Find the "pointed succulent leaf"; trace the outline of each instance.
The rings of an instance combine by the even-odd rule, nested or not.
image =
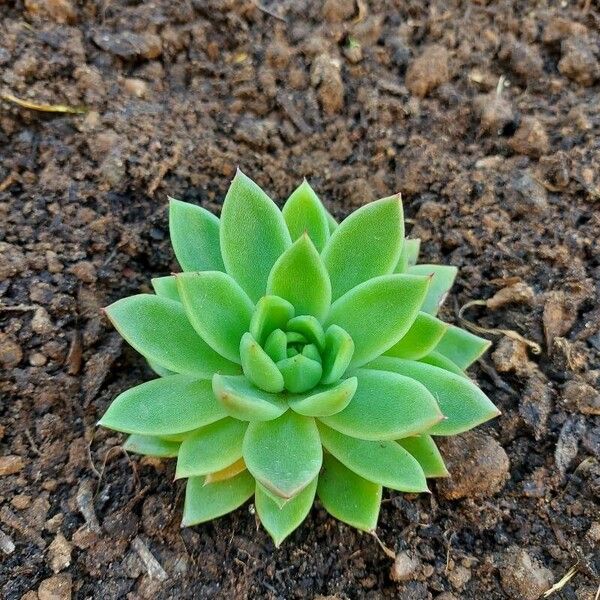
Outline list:
[[[415,458],[419,463],[424,472],[425,476],[429,478],[445,477],[449,475],[441,455],[432,437],[426,434],[421,434],[420,436],[407,437],[396,441]]]
[[[287,337],[285,332],[280,329],[276,329],[268,336],[264,344],[264,350],[271,359],[275,362],[279,362],[287,357]]]
[[[293,318],[288,321],[286,328],[288,332],[297,332],[304,336],[306,340],[315,345],[321,350],[323,349],[325,342],[325,335],[322,327],[319,321],[314,316],[308,315],[301,315]]]
[[[224,200],[221,216],[220,238],[221,250],[226,270],[241,286],[255,303],[265,294],[268,276],[277,259],[291,244],[291,238],[280,210],[258,185],[238,170]]]
[[[249,331],[257,342],[262,345],[271,333],[277,329],[285,330],[285,326],[290,319],[294,316],[294,307],[287,301],[276,296],[263,296],[257,303],[251,321]]]
[[[291,409],[298,413],[306,416],[319,417],[325,417],[338,413],[348,405],[356,391],[357,385],[357,381],[356,377],[352,377],[336,384],[325,386],[320,386],[312,389],[306,395],[292,396],[289,399],[289,404]]]
[[[419,309],[426,295],[430,278],[419,276],[394,274],[374,278],[359,285],[337,300],[332,306],[326,321],[326,325],[336,324],[344,329],[354,341],[355,348],[349,369],[360,367],[389,349],[405,335],[418,315]]]
[[[284,399],[275,394],[269,393],[254,386],[243,376],[222,376],[215,373],[212,383],[214,394],[228,415],[234,418],[247,421],[264,421],[275,419],[283,414],[288,408]]]
[[[417,360],[430,353],[436,346],[448,328],[447,324],[427,313],[419,312],[415,320],[405,335],[393,346],[384,354],[413,360]]]
[[[210,473],[206,475],[204,483],[207,484],[215,482],[222,481],[232,478],[246,470],[246,466],[243,458],[241,458],[225,468],[215,472]]]
[[[392,273],[399,259],[404,235],[404,226],[402,204],[399,195],[376,201],[362,207],[345,219],[332,234],[322,253],[323,260],[331,279],[333,301],[357,285],[374,277]]]
[[[258,516],[262,524],[272,538],[277,548],[304,520],[312,507],[315,496],[318,478],[316,476],[306,487],[282,506],[277,503],[268,492],[264,486],[257,482],[255,494],[255,505]]]
[[[274,361],[256,341],[248,331],[242,337],[240,345],[240,353],[243,372],[247,379],[257,387],[267,392],[274,393],[281,392],[284,388],[284,379],[282,375]]]
[[[129,452],[148,456],[169,458],[177,456],[180,445],[180,443],[165,440],[159,437],[136,434],[131,434],[123,445],[123,449]]]
[[[151,283],[154,290],[157,295],[166,298],[179,302],[180,300],[179,294],[177,288],[176,277],[171,275],[172,276],[165,276],[151,279]]]
[[[395,270],[396,273],[401,273],[406,272],[407,268],[416,264],[420,248],[421,239],[408,239],[407,237],[404,241],[400,257]]]
[[[170,198],[169,211],[169,228],[171,241],[177,260],[184,271],[199,271],[210,270],[225,271],[221,253],[219,235],[219,219],[207,210],[195,205]]]
[[[176,478],[184,478],[209,474],[223,469],[239,460],[242,456],[242,442],[248,423],[227,417],[219,421],[198,430],[183,441],[179,450],[176,472]]]
[[[368,365],[369,369],[381,369],[385,372],[394,372],[421,383],[435,396],[445,419],[432,426],[428,433],[435,435],[454,435],[468,430],[500,414],[498,410],[486,395],[469,379],[455,374],[441,368],[417,361],[412,361],[390,357],[381,357]]]
[[[174,375],[150,381],[124,391],[111,404],[99,423],[104,427],[128,433],[160,436],[181,433],[209,424],[227,416],[225,411],[215,398],[212,392],[210,380],[200,380],[187,375]]]
[[[381,501],[382,487],[361,477],[346,467],[330,454],[325,454],[323,460],[323,470],[318,480],[317,494],[327,512],[337,519],[359,529],[370,532],[376,529]]]
[[[254,307],[253,303],[234,279],[225,273],[214,271],[177,274],[177,285],[183,306],[192,325],[197,332],[213,349],[226,358],[236,363],[240,363],[240,341],[243,334],[248,330]]]
[[[330,235],[337,229],[338,225],[338,224],[336,220],[333,216],[332,214],[327,211],[327,218],[329,231]]]
[[[407,273],[414,275],[431,276],[431,283],[426,297],[421,308],[422,311],[435,316],[438,312],[454,282],[457,272],[457,268],[453,266],[441,265],[419,264],[408,268]]]
[[[362,369],[355,373],[358,380],[357,389],[351,401],[345,409],[331,416],[320,418],[326,425],[346,435],[366,440],[392,440],[428,430],[443,418],[435,399],[425,386],[413,379],[390,372]]]
[[[434,350],[440,353],[449,359],[461,369],[466,369],[474,362],[490,347],[491,343],[489,340],[482,338],[456,326],[451,326],[445,333]]]
[[[276,494],[270,490],[263,486],[257,481],[256,484],[257,490],[260,486],[261,491],[264,495],[268,496],[271,501],[280,509],[284,507],[292,499],[282,497]]]
[[[203,377],[210,377],[216,372],[234,374],[239,372],[239,367],[218,354],[198,335],[189,322],[181,303],[149,294],[140,294],[119,300],[105,309],[107,315],[117,330],[125,340],[146,358],[162,367],[178,373],[187,373]]]
[[[318,197],[305,179],[302,184],[294,191],[283,206],[282,213],[293,241],[297,240],[307,232],[318,252],[321,252],[330,236],[328,218],[328,214]]]
[[[205,483],[205,477],[192,477],[188,479],[183,512],[182,527],[186,527],[208,521],[228,513],[241,506],[254,494],[255,482],[249,472],[245,470],[236,476],[220,481]]]
[[[318,431],[314,419],[299,415],[292,411],[288,411],[280,417],[271,421],[250,423],[244,439],[243,448],[243,456],[248,469],[255,479],[274,493],[285,498],[292,498],[308,485],[318,475],[322,462],[322,449]]]
[[[428,491],[425,475],[418,461],[406,450],[395,441],[373,441],[363,440],[347,436],[327,427],[321,423],[318,428],[324,448],[353,472],[370,481],[391,489],[407,492],[423,492]]]
[[[283,377],[285,384],[285,388],[292,393],[301,393],[311,389],[319,383],[322,373],[322,367],[320,363],[302,354],[296,354],[277,363],[277,366]]]
[[[348,333],[340,327],[334,324],[328,328],[325,337],[325,342],[322,360],[323,372],[321,382],[325,384],[330,384],[339,380],[347,369],[351,361],[354,351],[354,342]]]
[[[448,358],[442,354],[436,351],[432,351],[427,355],[418,360],[421,362],[426,363],[446,370],[456,374],[460,376],[467,377],[466,373],[462,370],[452,361]]]

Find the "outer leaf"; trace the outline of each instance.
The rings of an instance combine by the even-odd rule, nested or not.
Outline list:
[[[205,477],[193,477],[188,480],[187,484],[182,523],[182,528],[211,520],[234,510],[243,504],[254,494],[255,484],[254,480],[248,471],[242,471],[239,475],[221,481],[205,484]]]
[[[285,498],[291,498],[300,492],[318,475],[322,462],[322,449],[318,431],[313,419],[289,411],[274,421],[250,423],[244,439],[243,455],[248,469],[255,479],[274,493]]]
[[[158,375],[162,377],[163,377],[175,374],[175,372],[165,368],[154,362],[150,360],[147,360],[148,364],[151,369]]]
[[[234,418],[246,421],[264,421],[275,419],[283,414],[288,408],[284,399],[275,394],[271,394],[253,386],[244,376],[233,377],[221,376],[217,374],[213,377],[212,386],[215,395],[228,415]]]
[[[347,435],[365,440],[391,440],[426,431],[440,421],[443,417],[434,398],[421,383],[408,377],[400,376],[396,373],[365,369],[356,371],[358,387],[351,401],[345,409],[331,416],[320,418],[323,423],[336,430]]]
[[[434,395],[443,413],[446,418],[432,427],[428,432],[433,435],[454,435],[468,430],[500,414],[498,410],[485,394],[470,380],[440,368],[421,362],[411,361],[390,357],[381,357],[369,365],[369,369],[382,369],[388,372],[395,372],[420,382]]]
[[[427,355],[421,358],[420,361],[449,371],[456,374],[460,376],[467,377],[466,373],[462,370],[454,363],[448,358],[442,354],[433,350],[432,352]]]
[[[212,349],[194,330],[190,324],[181,303],[149,294],[140,294],[119,300],[105,309],[110,320],[124,339],[147,359],[160,366],[176,372],[193,374],[199,377],[211,377],[214,372],[234,374],[239,372],[239,367],[224,358]]]
[[[354,353],[349,368],[356,368],[365,364],[388,350],[406,334],[417,316],[428,289],[429,278],[419,276],[394,274],[374,278],[357,286],[336,301],[332,306],[325,325],[336,324],[344,329],[351,337],[355,345]]]
[[[338,225],[338,224],[335,218],[327,210],[327,216],[329,232],[331,234],[337,229]]]
[[[404,336],[393,346],[386,353],[386,355],[394,356],[413,360],[417,360],[430,353],[436,346],[448,328],[450,326],[433,316],[420,311],[415,320],[410,328]]]
[[[204,481],[205,485],[207,484],[225,480],[234,477],[240,473],[246,470],[246,466],[243,458],[241,458],[225,468],[215,472],[207,474]]]
[[[410,239],[406,238],[404,241],[399,261],[394,272],[399,273],[406,272],[407,268],[416,264],[420,248],[421,239]]]
[[[177,456],[180,444],[177,442],[168,441],[158,437],[135,434],[129,436],[123,446],[126,451],[139,454],[157,457],[164,457],[168,458]]]
[[[147,382],[127,390],[118,396],[111,404],[99,423],[104,427],[128,433],[159,436],[183,433],[214,422],[228,415],[214,397],[209,380],[201,380],[185,375],[172,375]]]
[[[449,475],[441,455],[433,439],[430,435],[422,434],[418,436],[409,437],[398,440],[398,443],[414,457],[418,461],[424,472],[427,478],[445,477]]]
[[[276,296],[264,296],[257,302],[255,310],[250,323],[250,332],[256,341],[260,344],[264,344],[269,335],[277,329],[285,330],[285,326],[294,315],[294,308],[290,303],[283,299]]]
[[[456,326],[451,326],[447,331],[435,348],[435,350],[445,356],[462,369],[466,369],[474,362],[490,347],[491,343],[489,340],[482,338]]]
[[[278,208],[259,186],[238,170],[227,193],[222,209],[221,220],[220,242],[223,259],[227,272],[238,282],[254,302],[264,295],[269,274],[277,259],[291,244],[291,238],[282,215]]]
[[[408,268],[407,273],[415,275],[428,276],[432,276],[431,284],[421,310],[432,315],[437,315],[438,311],[454,282],[457,272],[457,268],[453,266],[443,265],[418,264]]]
[[[323,461],[323,471],[319,478],[317,494],[326,510],[335,518],[359,529],[371,532],[376,529],[381,501],[382,487],[361,477],[347,468],[330,454],[325,454]]]
[[[302,523],[310,511],[314,500],[317,484],[317,477],[305,487],[305,488],[281,507],[274,501],[269,493],[265,493],[265,488],[258,482],[256,486],[255,497],[255,505],[260,521],[273,539],[276,547]]]
[[[293,241],[298,240],[305,232],[309,235],[317,250],[321,252],[330,236],[328,218],[328,214],[318,197],[306,180],[293,192],[284,205],[282,213]]]
[[[275,263],[269,275],[267,286],[267,294],[278,296],[288,301],[294,306],[296,315],[312,315],[320,320],[325,318],[331,302],[331,286],[328,274],[317,250],[308,236],[304,234],[294,242],[292,246],[281,255]]]
[[[179,452],[176,471],[176,478],[185,478],[204,475],[222,470],[239,460],[242,456],[242,443],[248,423],[231,418],[226,418],[202,428],[186,438],[182,443]]]
[[[311,389],[319,383],[322,373],[322,367],[320,363],[302,354],[296,354],[277,363],[277,366],[281,373],[285,383],[285,387],[289,392],[296,393],[301,393]]]
[[[321,381],[325,384],[333,383],[339,380],[343,375],[347,369],[351,361],[354,351],[354,342],[348,333],[343,329],[336,325],[331,325],[327,330],[325,337],[325,345],[322,359],[323,373]]]
[[[221,355],[234,362],[240,363],[240,341],[244,333],[248,330],[254,307],[253,303],[234,279],[225,273],[213,271],[186,273],[176,276],[179,294],[184,308],[193,327],[208,344]]]
[[[276,364],[267,353],[263,350],[248,331],[242,337],[240,348],[240,353],[243,371],[245,376],[256,386],[261,389],[271,393],[276,393],[281,392],[284,388],[284,379]]]
[[[203,208],[192,204],[169,198],[169,226],[171,242],[179,264],[184,271],[196,271],[213,270],[224,271],[224,266],[221,254],[219,236],[219,219],[211,213]]]
[[[373,202],[357,210],[341,223],[333,233],[322,253],[323,260],[331,278],[332,296],[334,300],[359,284],[374,277],[392,273],[399,259],[404,235],[404,225],[401,198],[397,195]]]
[[[313,389],[305,396],[290,397],[289,402],[290,408],[296,412],[305,416],[320,417],[330,416],[339,412],[345,408],[351,400],[357,388],[357,381],[356,377],[351,377],[335,385],[318,387]]]
[[[427,484],[423,470],[416,459],[406,450],[394,441],[366,441],[346,436],[321,424],[319,430],[324,448],[353,472],[370,481],[391,489],[407,492],[423,492],[428,491]]]
[[[175,276],[166,276],[151,279],[151,283],[154,290],[157,295],[166,298],[180,302],[179,294],[177,290],[177,285]]]

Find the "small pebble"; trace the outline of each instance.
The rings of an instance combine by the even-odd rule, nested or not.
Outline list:
[[[68,567],[71,563],[72,544],[59,532],[54,539],[48,548],[48,560],[50,567],[54,573],[58,573]]]
[[[23,357],[23,351],[17,342],[6,334],[0,331],[0,363],[8,369],[17,366],[21,361]]]
[[[448,61],[448,53],[446,48],[438,45],[433,45],[426,49],[420,56],[410,63],[406,73],[405,83],[409,91],[414,95],[418,97],[425,97],[431,91],[449,80],[450,76]]]
[[[525,550],[516,546],[513,546],[507,549],[503,557],[500,569],[501,583],[503,588],[510,598],[518,598],[522,600],[537,600],[547,590],[552,586],[554,579],[552,572],[530,556]]]
[[[42,581],[38,589],[38,596],[39,600],[70,600],[72,595],[72,577],[68,574],[59,574]]]
[[[421,565],[420,561],[415,557],[411,556],[408,552],[404,551],[397,554],[393,565],[390,570],[390,578],[396,582],[402,582],[416,579],[419,573]]]
[[[325,114],[329,115],[333,115],[340,112],[344,105],[344,88],[341,76],[341,65],[340,60],[327,54],[320,54],[313,62],[311,70],[311,85],[318,89],[318,94],[319,100]]]
[[[33,352],[29,357],[29,361],[30,365],[36,367],[40,367],[45,365],[47,361],[47,357],[43,354],[39,352]]]
[[[84,283],[93,283],[97,280],[95,266],[89,261],[81,261],[69,267],[69,271],[78,278],[78,279]]]
[[[564,387],[562,393],[563,398],[568,407],[582,414],[593,415],[600,415],[600,392],[590,385],[584,382],[578,381],[569,381]]]
[[[524,117],[514,136],[508,140],[508,145],[514,152],[536,158],[548,153],[550,148],[549,139],[545,129],[539,120],[533,117]]]
[[[590,44],[585,38],[573,37],[564,40],[561,45],[561,53],[562,57],[558,64],[558,70],[566,77],[582,86],[588,87],[593,85],[600,76],[600,65],[593,52]]]
[[[126,78],[123,82],[123,87],[126,92],[130,95],[139,98],[143,98],[147,95],[148,91],[148,87],[147,83],[143,80],[138,78]]]
[[[19,472],[23,469],[25,465],[25,461],[21,456],[13,455],[9,455],[0,457],[0,476],[5,476],[14,474]]]
[[[448,575],[448,580],[451,584],[453,588],[459,591],[463,589],[466,584],[471,578],[471,570],[461,565],[458,565],[453,568]]]
[[[19,510],[23,510],[31,506],[31,500],[32,502],[31,496],[24,494],[18,494],[11,499],[11,504],[15,509]]]
[[[46,17],[55,22],[61,24],[71,24],[77,21],[77,13],[72,3],[68,0],[25,0],[25,7],[29,15],[36,16]]]

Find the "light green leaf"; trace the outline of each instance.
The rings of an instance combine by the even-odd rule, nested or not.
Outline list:
[[[411,327],[401,339],[384,354],[413,360],[417,360],[430,353],[436,346],[448,328],[449,325],[427,313],[419,312]]]
[[[407,268],[416,264],[420,248],[421,239],[408,239],[407,237],[404,241],[399,261],[395,270],[396,273],[402,273],[406,272]]]
[[[213,378],[212,386],[215,395],[228,415],[234,418],[246,421],[267,421],[281,416],[288,408],[286,400],[276,394],[269,393],[254,386],[243,376],[234,377],[222,376],[216,374]]]
[[[294,316],[294,308],[290,303],[283,299],[276,296],[263,296],[257,303],[251,321],[249,331],[257,342],[262,345],[270,334],[277,329],[285,330],[287,322]]]
[[[304,396],[291,396],[289,399],[290,408],[296,412],[305,416],[320,417],[330,416],[339,412],[345,408],[351,400],[357,388],[357,380],[355,376],[336,384],[327,386],[320,386],[313,389]]]
[[[322,449],[318,431],[314,419],[299,415],[292,411],[288,411],[280,417],[271,421],[250,423],[244,439],[243,456],[248,469],[255,479],[274,493],[285,498],[292,498],[308,485],[318,475],[322,462]]]
[[[275,546],[279,547],[283,540],[291,534],[304,520],[310,511],[314,500],[317,484],[316,476],[306,487],[282,506],[275,502],[264,486],[257,482],[255,493],[255,504],[258,516],[262,524],[273,539]]]
[[[423,303],[421,310],[434,316],[437,315],[439,309],[453,284],[458,270],[455,266],[441,265],[420,264],[409,267],[407,271],[408,274],[433,277],[426,298]]]
[[[267,392],[274,393],[281,392],[284,388],[284,379],[276,364],[268,354],[259,345],[248,331],[242,337],[240,348],[240,353],[243,371],[245,376],[257,387]]]
[[[212,393],[210,380],[200,380],[188,375],[172,375],[147,382],[129,389],[119,395],[111,404],[99,423],[104,427],[128,433],[162,436],[186,432],[211,423],[228,416]]]
[[[205,484],[205,477],[192,477],[187,481],[182,523],[182,528],[208,521],[231,512],[242,505],[254,494],[255,482],[251,475],[246,470],[233,477],[224,480]]]
[[[461,369],[466,369],[482,355],[487,351],[491,344],[489,340],[482,338],[456,326],[451,326],[447,331],[435,348],[435,351],[440,353],[449,359]]]
[[[422,434],[418,436],[408,437],[396,441],[418,461],[424,472],[426,477],[430,478],[445,477],[449,475],[441,455],[433,439],[430,435]]]
[[[129,452],[144,455],[169,458],[177,456],[180,444],[179,443],[165,440],[159,437],[136,434],[131,434],[123,445],[123,449]]]
[[[404,235],[404,225],[401,198],[397,195],[374,202],[360,208],[343,221],[332,234],[322,253],[322,257],[330,276],[333,301],[357,285],[374,277],[392,273],[399,259]]]
[[[227,271],[241,286],[255,303],[265,294],[268,276],[277,259],[291,244],[291,238],[280,210],[258,185],[238,170],[226,195],[221,214],[220,241],[222,256]]]
[[[305,232],[309,235],[317,250],[321,252],[330,236],[327,212],[316,194],[305,179],[302,184],[293,192],[284,205],[282,213],[290,233],[292,241],[299,239]]]
[[[441,368],[418,361],[411,361],[390,357],[381,357],[368,365],[369,369],[381,369],[387,372],[394,372],[422,383],[436,398],[445,419],[432,426],[428,433],[434,435],[454,435],[469,430],[482,423],[500,414],[498,410],[486,395],[469,379],[455,374]]]
[[[169,198],[169,227],[171,242],[177,259],[183,271],[198,271],[211,270],[224,271],[224,265],[221,256],[219,233],[219,219],[211,213],[203,208],[192,204]]]
[[[124,339],[147,359],[160,366],[175,372],[192,374],[201,377],[210,377],[216,372],[231,374],[239,373],[239,367],[218,354],[195,332],[188,319],[181,303],[149,294],[139,294],[119,300],[105,309],[107,316]]]
[[[323,374],[321,382],[325,384],[330,384],[336,382],[342,377],[351,361],[354,351],[354,342],[348,333],[343,329],[336,325],[331,325],[327,330],[325,337],[325,345],[322,357]]]
[[[381,503],[382,487],[361,477],[346,467],[330,454],[325,454],[323,460],[323,470],[318,480],[317,494],[327,512],[337,519],[359,529],[370,532],[374,531],[376,527]]]
[[[283,377],[285,383],[285,387],[289,392],[296,393],[301,393],[311,389],[319,383],[322,373],[322,367],[320,363],[302,354],[296,354],[277,363],[277,366]]]
[[[242,456],[242,444],[248,423],[227,417],[212,424],[201,428],[184,439],[179,450],[176,472],[176,479],[209,474],[223,469],[239,460]]]
[[[321,365],[321,356],[318,347],[314,344],[306,344],[302,350],[302,355],[317,362]]]
[[[226,358],[236,363],[240,363],[240,341],[244,333],[248,330],[254,307],[253,303],[234,279],[225,273],[214,271],[206,271],[197,273],[184,273],[176,276],[179,294],[188,318],[196,331],[213,349]]]
[[[405,492],[423,492],[428,491],[427,484],[423,470],[416,459],[406,450],[395,441],[368,441],[346,436],[320,423],[319,430],[323,447],[353,472],[368,480],[388,488]]]
[[[151,279],[151,283],[154,290],[157,295],[166,298],[180,302],[179,294],[177,288],[176,280],[175,276],[165,276]]]
[[[335,218],[327,211],[326,210],[328,225],[328,227],[330,235],[337,229],[338,225],[338,224]]]
[[[286,327],[288,332],[296,332],[302,335],[311,343],[316,345],[321,351],[324,347],[325,343],[325,334],[319,321],[314,316],[308,315],[304,315],[300,316],[297,316],[289,320]]]
[[[336,324],[345,330],[354,342],[355,348],[349,368],[358,368],[388,350],[406,334],[417,316],[421,305],[426,295],[430,278],[411,275],[394,274],[374,278],[357,286],[336,301],[332,306],[326,321],[326,326]]]
[[[319,320],[324,319],[331,303],[331,286],[328,274],[319,254],[308,235],[303,234],[292,246],[281,255],[275,263],[269,275],[267,286],[267,294],[277,296],[288,301],[294,306],[296,315],[312,315]]]
[[[351,401],[345,409],[331,416],[320,418],[326,425],[344,434],[365,440],[392,440],[428,430],[443,418],[435,399],[422,384],[408,377],[401,376],[396,373],[366,369],[356,371],[358,387]]]
[[[280,329],[276,329],[268,336],[264,344],[264,350],[275,363],[285,359],[287,356],[287,337],[285,332]]]
[[[150,360],[147,360],[149,367],[158,375],[162,377],[171,375],[175,374],[175,372],[165,368],[154,362]]]
[[[449,371],[458,375],[465,377],[467,377],[466,373],[462,370],[454,363],[448,358],[442,354],[433,350],[432,352],[427,355],[421,358],[420,361]]]

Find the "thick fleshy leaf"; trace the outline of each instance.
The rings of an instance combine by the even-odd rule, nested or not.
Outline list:
[[[419,359],[428,354],[434,349],[448,328],[449,325],[427,313],[419,312],[415,320],[410,328],[407,332],[396,344],[386,351],[386,355],[415,360]]]
[[[220,481],[205,484],[205,477],[192,477],[187,481],[182,523],[182,528],[208,521],[233,511],[253,496],[255,489],[255,481],[248,471],[244,470],[239,475]]]
[[[392,440],[428,430],[443,418],[435,399],[424,385],[408,377],[401,376],[396,373],[366,369],[361,369],[355,373],[358,380],[358,387],[351,401],[345,409],[331,416],[320,418],[326,425],[344,434],[365,440]]]
[[[311,389],[319,383],[322,373],[322,367],[320,363],[302,354],[296,354],[277,363],[277,366],[283,377],[285,384],[285,388],[292,393],[301,393]]]
[[[354,342],[355,347],[349,369],[360,367],[389,349],[407,333],[419,313],[419,309],[426,295],[430,279],[426,277],[394,274],[374,278],[357,286],[336,301],[332,306],[326,321],[326,326],[336,324],[345,330]]]
[[[433,350],[432,352],[425,356],[420,359],[420,361],[431,365],[436,366],[449,371],[456,374],[464,377],[468,377],[464,371],[462,370],[454,363],[448,358],[442,354]]]
[[[255,303],[265,294],[268,276],[277,259],[291,244],[291,238],[281,212],[275,204],[256,183],[238,170],[230,186],[223,204],[220,228],[220,243],[223,260],[227,271],[241,286]]]
[[[163,367],[151,360],[147,360],[149,367],[158,375],[162,377],[163,377],[175,374],[175,372],[170,370]]]
[[[455,374],[441,368],[418,361],[411,361],[390,357],[381,357],[368,365],[369,369],[381,369],[385,372],[394,372],[420,382],[435,396],[445,419],[432,426],[428,433],[434,435],[454,435],[469,430],[482,423],[500,414],[498,410],[486,395],[469,379]]]
[[[331,303],[331,286],[328,274],[317,250],[307,234],[303,234],[292,246],[281,255],[275,263],[269,275],[267,286],[267,294],[277,296],[288,301],[294,306],[296,315],[312,315],[319,320],[324,319]]]
[[[215,395],[228,415],[234,418],[246,421],[264,421],[275,419],[283,414],[288,409],[287,402],[276,394],[269,393],[254,386],[243,376],[222,376],[217,374],[213,377],[212,386]]]
[[[171,275],[172,276],[165,276],[151,279],[151,283],[154,290],[157,295],[166,298],[179,302],[180,300],[179,294],[177,288],[176,277]]]
[[[356,377],[351,377],[339,383],[327,386],[320,386],[313,389],[304,396],[289,397],[289,405],[291,409],[298,413],[306,416],[319,417],[329,416],[337,413],[344,409],[350,402],[357,388],[357,381]]]
[[[317,250],[321,252],[330,236],[327,212],[316,194],[305,179],[302,184],[294,191],[283,206],[282,213],[293,241],[298,240],[305,232],[309,235]]]
[[[274,493],[285,498],[291,498],[301,491],[318,475],[322,462],[322,449],[318,431],[314,419],[299,415],[292,411],[288,411],[280,417],[271,421],[250,423],[244,439],[243,456],[248,469],[255,479]]]
[[[424,472],[426,477],[430,478],[445,477],[449,475],[441,455],[431,435],[421,434],[422,435],[409,437],[397,440],[397,442],[415,458],[419,463]]]
[[[322,253],[323,261],[330,275],[333,301],[357,285],[374,277],[392,273],[399,259],[404,236],[404,225],[401,198],[397,195],[373,202],[360,208],[343,221],[332,234]]]
[[[420,248],[421,239],[408,239],[407,237],[404,241],[400,257],[395,270],[396,273],[401,273],[406,272],[407,268],[416,264]]]
[[[194,476],[206,475],[223,469],[239,460],[242,456],[242,443],[248,423],[227,417],[210,425],[201,428],[183,441],[179,450],[176,472],[176,478],[186,478]]]
[[[335,218],[327,210],[327,216],[329,232],[331,234],[337,229],[338,225],[338,224]]]
[[[428,276],[432,277],[431,283],[425,299],[421,308],[422,311],[435,316],[438,312],[454,282],[458,270],[455,266],[441,265],[419,264],[408,268],[407,273],[415,275]]]
[[[308,315],[303,315],[292,318],[288,321],[286,328],[288,332],[297,332],[304,336],[306,340],[315,345],[321,350],[324,348],[325,342],[325,334],[319,321],[314,316]]]
[[[177,259],[183,271],[198,271],[211,270],[224,271],[224,265],[221,256],[219,233],[219,219],[208,211],[201,207],[170,198],[169,211],[169,227],[171,243]]]
[[[123,447],[126,451],[138,454],[159,457],[171,458],[177,456],[180,445],[180,443],[166,440],[159,437],[136,434],[131,434],[123,445]]]
[[[107,315],[117,330],[125,340],[146,358],[162,367],[178,373],[186,373],[209,378],[216,372],[235,374],[239,372],[239,366],[227,360],[211,348],[196,332],[191,325],[181,303],[149,294],[139,294],[119,300],[105,309]]]
[[[200,380],[187,375],[173,375],[147,382],[129,389],[119,395],[111,404],[99,423],[104,427],[128,433],[162,436],[186,432],[214,422],[228,415],[213,395],[210,380]]]
[[[407,492],[423,492],[428,491],[425,475],[418,461],[406,450],[395,441],[371,441],[358,439],[344,435],[320,423],[319,428],[322,443],[325,449],[352,471],[365,479],[391,489]]]
[[[264,344],[264,350],[275,363],[285,359],[287,356],[287,337],[285,332],[280,329],[276,329],[268,336]]]
[[[236,363],[240,363],[240,341],[243,334],[248,330],[254,307],[253,303],[234,279],[225,273],[216,271],[205,271],[196,273],[184,273],[176,276],[178,290],[183,306],[192,325],[197,332],[213,349],[226,358]]]
[[[205,478],[205,484],[221,481],[234,477],[240,473],[246,470],[246,466],[243,458],[241,458],[225,468],[215,472],[207,474]]]
[[[490,341],[473,334],[470,332],[455,326],[451,326],[446,332],[434,350],[440,353],[449,359],[461,369],[466,369],[482,355],[491,345]]]
[[[274,393],[281,392],[284,388],[284,378],[273,360],[254,339],[250,333],[246,332],[242,337],[240,345],[240,353],[242,366],[245,376],[257,387],[267,392]]]
[[[351,361],[354,351],[354,342],[348,333],[343,329],[336,325],[331,325],[327,330],[325,337],[325,345],[322,357],[323,372],[321,381],[325,384],[330,384],[339,380],[343,375],[347,369]]]
[[[277,503],[261,484],[257,482],[255,494],[255,504],[257,513],[262,524],[273,539],[276,547],[302,523],[310,511],[315,497],[317,482],[316,476],[306,487],[282,506]]]
[[[370,532],[376,529],[381,501],[382,487],[361,477],[346,467],[330,454],[325,454],[323,460],[323,470],[318,480],[317,494],[327,512],[337,519],[359,529]]]
[[[262,345],[271,333],[277,329],[285,330],[285,326],[290,319],[294,317],[294,308],[290,303],[283,299],[276,296],[263,296],[257,303],[251,321],[249,331],[257,342]]]

